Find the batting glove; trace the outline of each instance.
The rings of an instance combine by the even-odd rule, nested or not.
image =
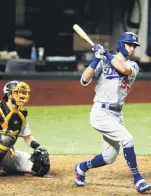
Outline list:
[[[103,55],[102,55],[97,52],[95,52],[95,56],[97,59],[101,59]]]
[[[103,55],[104,51],[104,47],[99,44],[95,44],[92,48],[92,50],[101,55]]]

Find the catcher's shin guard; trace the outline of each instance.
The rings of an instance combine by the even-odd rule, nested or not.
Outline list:
[[[8,150],[4,150],[0,149],[0,163],[2,161],[4,157],[7,153],[9,149]],[[1,145],[0,147],[1,149]]]
[[[1,161],[10,149],[11,148],[12,148],[16,139],[14,136],[9,133],[9,131],[5,131],[7,132],[1,132],[0,135],[0,161]]]

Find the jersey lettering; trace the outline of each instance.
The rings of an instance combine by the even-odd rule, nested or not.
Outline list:
[[[113,75],[118,75],[117,71],[113,68],[111,67],[105,67],[104,71],[104,75],[108,75],[106,76]]]
[[[105,67],[104,70],[104,75],[107,76],[106,79],[110,79],[109,80],[117,78],[121,78],[124,76],[119,75],[117,71],[115,71],[117,70],[111,67]]]
[[[111,64],[108,60],[104,60],[104,62],[99,64],[98,68],[100,68],[99,70],[95,70],[96,79],[95,96],[93,101],[94,101],[95,104],[97,102],[102,103],[106,103],[118,105],[123,105],[126,98],[136,77],[139,70],[138,64],[132,61],[128,60],[125,63],[132,69],[132,73],[131,75],[127,75],[123,74],[115,68]]]

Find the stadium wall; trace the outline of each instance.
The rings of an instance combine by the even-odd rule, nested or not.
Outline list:
[[[23,80],[26,82],[30,85],[31,89],[31,97],[28,105],[30,106],[59,105],[67,105],[86,104],[92,104],[93,102],[94,92],[95,82],[86,87],[82,86],[79,82],[79,80]],[[151,80],[144,80],[142,81],[137,81],[135,82],[131,91],[126,101],[126,103],[138,103],[151,102]],[[2,80],[0,84],[0,88],[3,89],[4,84],[8,81],[6,80]],[[3,96],[2,92],[0,92],[0,96],[2,97]]]

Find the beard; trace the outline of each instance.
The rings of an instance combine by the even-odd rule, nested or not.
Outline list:
[[[16,101],[13,97],[11,101],[12,103],[13,104],[17,106],[18,108],[18,105],[16,103]]]

